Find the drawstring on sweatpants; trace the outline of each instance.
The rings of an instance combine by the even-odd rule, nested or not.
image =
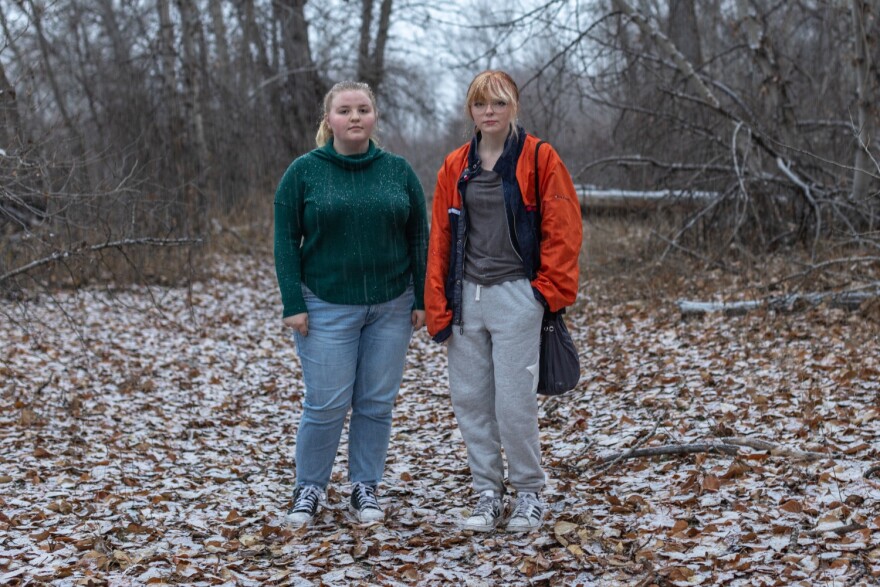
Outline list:
[[[475,301],[480,301],[481,288],[482,286],[478,284],[476,286],[476,292]]]

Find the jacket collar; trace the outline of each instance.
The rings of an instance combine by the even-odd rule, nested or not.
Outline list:
[[[501,155],[495,165],[494,170],[499,173],[503,180],[509,182],[516,182],[516,166],[526,138],[526,133],[521,126],[517,126],[517,133],[509,132]],[[477,132],[471,140],[470,147],[468,154],[468,169],[472,172],[477,170],[481,164],[478,153],[478,146],[481,139],[481,133]]]

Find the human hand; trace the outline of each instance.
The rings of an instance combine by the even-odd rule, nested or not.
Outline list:
[[[303,336],[308,336],[309,326],[308,313],[306,312],[301,313],[286,317],[282,320],[284,325],[297,331]]]
[[[425,324],[425,318],[426,314],[424,310],[412,310],[411,321],[414,331],[421,329]]]

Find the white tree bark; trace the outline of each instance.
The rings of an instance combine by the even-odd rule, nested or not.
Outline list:
[[[747,0],[737,0],[737,8],[739,19],[743,26],[751,54],[752,59],[757,65],[763,75],[762,89],[766,91],[768,108],[770,114],[775,117],[780,124],[782,139],[786,144],[791,144],[796,131],[796,122],[794,113],[787,94],[785,77],[780,69],[771,40],[766,37],[756,12],[754,3]]]
[[[643,34],[651,38],[673,61],[676,66],[686,78],[696,93],[715,109],[720,109],[720,104],[717,98],[698,76],[693,66],[681,52],[657,26],[655,22],[649,21],[626,0],[612,0],[615,8],[629,17],[639,28]]]
[[[204,129],[204,115],[202,109],[202,88],[197,49],[201,44],[203,31],[196,5],[188,0],[176,0],[182,23],[181,32],[181,40],[183,47],[183,67],[185,96],[184,105],[188,130],[186,144],[193,151],[194,167],[194,192],[187,191],[187,199],[197,216],[190,221],[196,235],[204,232],[207,212],[207,198],[205,192],[205,179],[208,163],[208,151]]]
[[[873,139],[876,127],[876,118],[875,114],[877,98],[876,67],[872,58],[871,46],[876,42],[869,35],[865,20],[876,17],[871,14],[873,3],[862,0],[851,0],[850,6],[853,23],[855,58],[858,103],[856,136],[858,143],[855,155],[852,196],[854,200],[862,200],[869,196],[873,184],[872,175],[878,173],[878,166],[872,155],[875,143]]]

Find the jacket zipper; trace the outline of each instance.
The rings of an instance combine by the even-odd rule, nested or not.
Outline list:
[[[480,167],[476,165],[472,166],[468,166],[464,176],[461,178],[457,187],[460,193],[462,213],[459,220],[461,226],[459,232],[464,234],[462,241],[461,253],[457,265],[454,269],[456,273],[456,284],[461,302],[459,305],[458,322],[460,329],[460,334],[463,335],[463,271],[466,252],[467,234],[467,218],[466,201],[465,196],[467,184],[473,176],[472,173],[477,171]],[[464,189],[460,186],[464,182]]]

